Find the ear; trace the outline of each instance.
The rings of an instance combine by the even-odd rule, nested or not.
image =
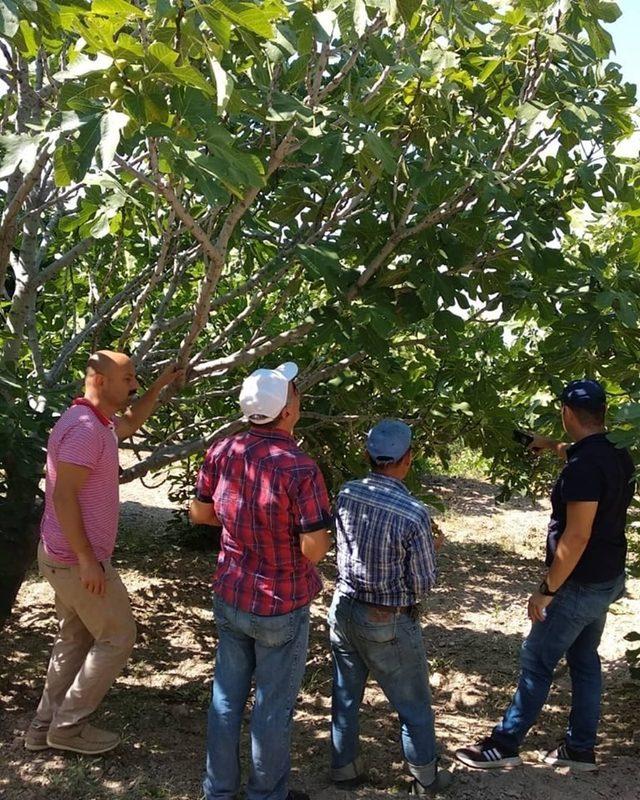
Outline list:
[[[97,386],[101,386],[102,377],[104,377],[99,373],[93,371],[86,375],[85,380],[85,385]]]

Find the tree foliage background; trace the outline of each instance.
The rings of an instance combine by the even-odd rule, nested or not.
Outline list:
[[[140,460],[124,472],[123,481],[199,454],[213,438],[238,427],[237,390],[243,376],[258,365],[294,359],[304,366],[305,414],[299,432],[333,484],[360,468],[361,433],[380,414],[413,420],[421,454],[446,459],[453,441],[482,450],[509,492],[547,480],[551,466],[531,463],[509,442],[512,425],[557,426],[553,397],[566,379],[589,374],[606,381],[621,441],[635,446],[640,418],[638,374],[640,258],[637,151],[628,146],[635,129],[635,89],[608,60],[613,44],[603,25],[620,15],[615,3],[598,0],[317,0],[211,0],[4,0],[0,14],[0,288],[2,366],[0,376],[0,552],[4,570],[19,581],[28,558],[45,438],[53,420],[78,390],[87,355],[100,346],[129,350],[144,380],[176,358],[187,370],[186,385],[168,395],[134,446]]]

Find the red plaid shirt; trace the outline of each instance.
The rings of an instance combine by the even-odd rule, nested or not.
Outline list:
[[[262,430],[255,427],[244,433],[216,442],[208,451],[198,476],[196,495],[201,502],[212,502],[217,516],[223,527],[218,565],[213,584],[214,592],[225,602],[242,610],[264,616],[281,615],[308,604],[319,592],[322,584],[316,568],[301,552],[299,534],[327,528],[331,521],[330,506],[324,480],[316,463],[301,451],[290,434],[278,429]]]

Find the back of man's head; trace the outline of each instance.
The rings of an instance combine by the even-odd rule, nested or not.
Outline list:
[[[389,474],[408,469],[410,463],[412,434],[411,429],[406,423],[397,419],[383,419],[368,432],[366,443],[366,450],[372,469],[377,472],[384,474]]]
[[[560,398],[563,404],[570,409],[579,425],[585,428],[604,428],[606,409],[606,393],[603,386],[598,381],[591,379],[579,379],[571,382],[564,387]]]

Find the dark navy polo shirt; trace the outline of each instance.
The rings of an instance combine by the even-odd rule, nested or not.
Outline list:
[[[634,465],[628,450],[617,448],[607,439],[606,433],[598,433],[586,437],[567,449],[567,461],[553,489],[551,496],[552,511],[548,529],[546,565],[550,566],[556,551],[557,544],[566,527],[567,502],[576,501],[597,501],[598,505],[590,539],[583,554],[570,577],[582,583],[604,582],[614,579],[624,571],[627,543],[625,534],[627,509],[635,492]]]

